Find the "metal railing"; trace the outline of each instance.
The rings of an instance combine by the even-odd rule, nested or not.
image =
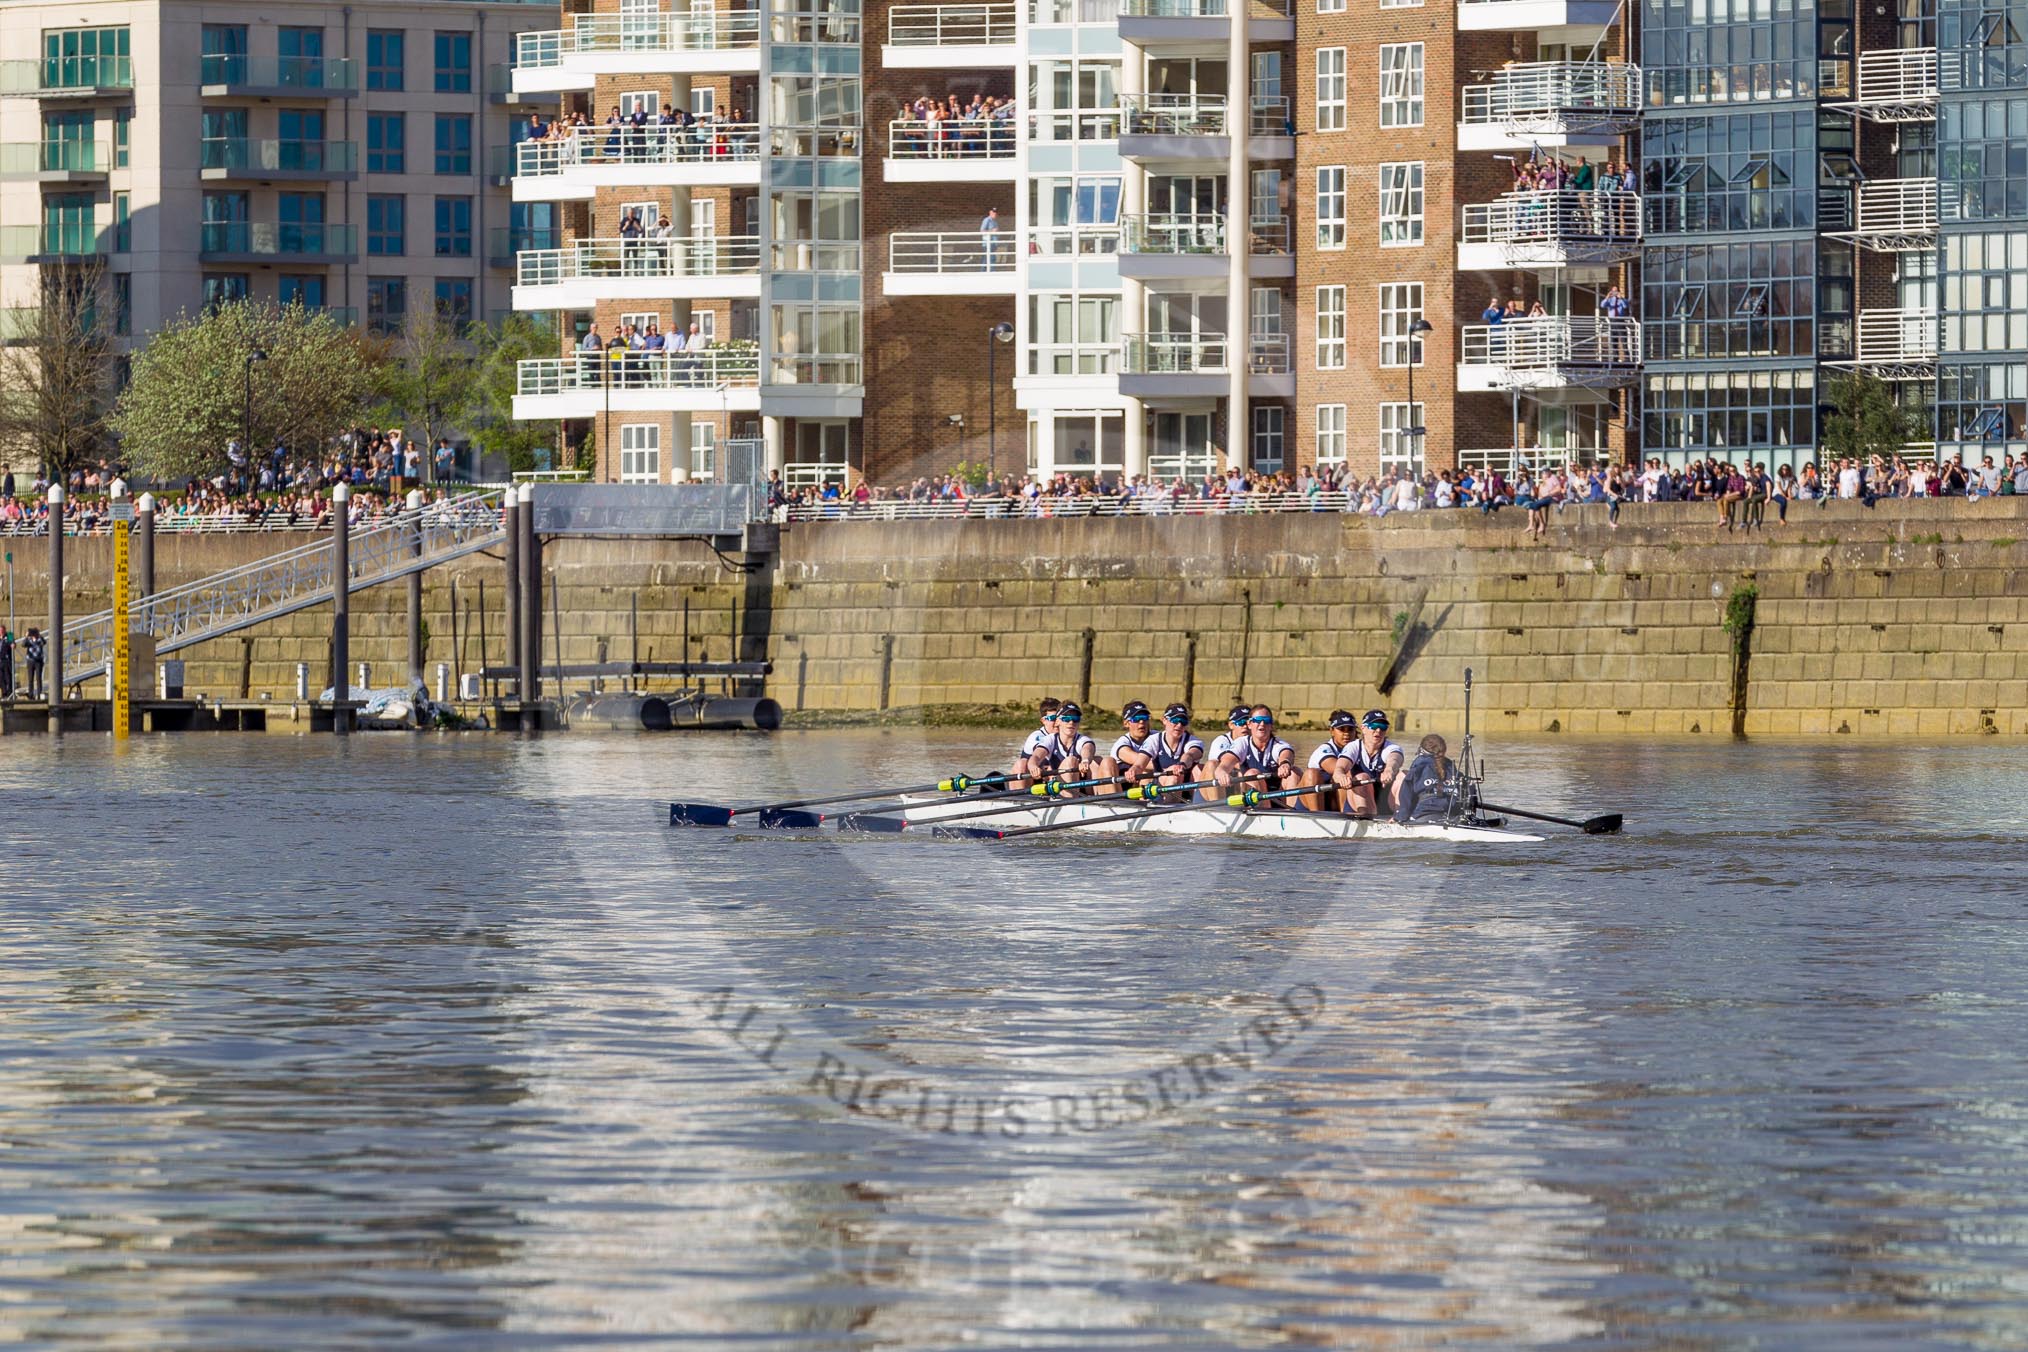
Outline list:
[[[1226,105],[1222,97],[1162,94],[1121,95],[1121,135],[1220,136],[1227,135]]]
[[[1462,91],[1462,125],[1492,125],[1524,130],[1582,130],[1634,125],[1641,108],[1641,70],[1635,65],[1611,62],[1532,62],[1504,66],[1488,84],[1466,86]]]
[[[897,232],[890,235],[889,270],[896,273],[923,274],[961,274],[1010,273],[1015,270],[1016,262],[1013,242],[996,233],[960,232]]]
[[[888,45],[918,47],[1008,45],[1016,41],[1017,11],[1012,3],[898,5],[889,10]]]
[[[101,255],[110,251],[111,231],[101,233],[92,222],[65,222],[56,224],[0,226],[0,257],[17,258],[36,256],[79,258]]]
[[[1112,140],[1118,137],[1121,118],[1117,108],[1096,110],[1064,110],[1031,112],[1029,119],[1029,134],[1031,142],[1044,143],[1084,142]]]
[[[1467,204],[1463,210],[1461,243],[1507,245],[1509,255],[1517,260],[1546,247],[1559,248],[1574,257],[1606,261],[1637,249],[1641,238],[1641,202],[1638,193],[1546,190],[1510,193],[1491,203]]]
[[[861,272],[864,254],[861,242],[802,239],[777,239],[771,243],[769,267],[776,272]]]
[[[289,256],[352,256],[357,254],[357,225],[336,223],[206,222],[200,227],[200,254],[235,254]]]
[[[1164,333],[1126,335],[1123,341],[1121,370],[1128,374],[1167,374],[1224,373],[1229,369],[1225,337]]]
[[[270,172],[297,172],[319,174],[340,174],[357,172],[358,143],[343,141],[315,141],[243,138],[204,138],[200,147],[200,169],[251,173]]]
[[[1135,254],[1194,254],[1214,255],[1226,253],[1226,221],[1222,215],[1149,214],[1123,216],[1120,220],[1120,252]]]
[[[524,286],[552,285],[581,279],[694,277],[756,274],[761,266],[758,236],[712,236],[578,239],[566,247],[522,250],[516,256],[517,284]]]
[[[328,601],[337,582],[330,543],[319,541],[132,602],[131,629],[154,635],[157,654],[209,640]],[[355,591],[494,546],[503,539],[498,492],[481,492],[449,499],[350,536],[348,591]],[[103,672],[112,655],[113,613],[109,610],[82,617],[64,628],[64,682],[81,681]]]
[[[1926,247],[1933,239],[1938,226],[1939,206],[1938,180],[1934,178],[1875,179],[1859,185],[1853,234],[1889,243],[1904,242],[1910,247]]]
[[[1639,364],[1641,349],[1640,321],[1624,319],[1550,316],[1512,320],[1496,325],[1469,325],[1462,328],[1461,363],[1488,364],[1512,370],[1547,370],[1570,367],[1632,368]]]
[[[889,123],[889,155],[901,159],[1014,159],[1017,149],[1016,127],[1010,118],[968,118],[943,120],[900,118]]]
[[[1225,18],[1229,13],[1227,0],[1120,0],[1118,14],[1122,17],[1171,18]]]
[[[1279,255],[1290,253],[1290,224],[1287,215],[1276,215],[1271,217],[1261,216],[1251,217],[1248,223],[1249,239],[1249,252],[1255,255]]]
[[[517,394],[525,396],[559,395],[564,393],[645,390],[714,391],[720,384],[749,388],[759,384],[759,358],[757,352],[708,349],[702,352],[668,353],[614,349],[605,351],[576,353],[569,357],[521,360],[517,369]]]
[[[1856,102],[1863,106],[1907,109],[1909,121],[1934,115],[1934,104],[1939,92],[1939,72],[1938,51],[1933,47],[1907,49],[1885,49],[1862,53],[1857,60]]]
[[[13,142],[0,144],[0,176],[12,177],[45,173],[103,173],[111,170],[113,162],[106,143],[81,141],[52,140],[37,142]]]
[[[884,498],[861,503],[848,499],[791,502],[778,515],[786,522],[1092,518],[1135,517],[1197,517],[1358,511],[1361,495],[1320,488],[1313,491],[1255,491],[1204,497],[1192,491],[1177,495],[1158,485],[1162,476],[1150,474],[1149,482],[1132,493],[1103,492],[1058,496],[978,496],[956,499],[928,498]],[[797,486],[843,482],[844,466],[790,466],[785,470],[785,482]]]
[[[1867,309],[1859,314],[1857,327],[1856,364],[1863,367],[1923,366],[1936,361],[1939,350],[1940,316],[1934,309]]]
[[[1284,333],[1253,333],[1248,338],[1248,368],[1250,373],[1262,375],[1279,375],[1292,373],[1289,337]]]
[[[643,54],[737,50],[757,47],[759,40],[759,15],[757,11],[729,11],[652,13],[644,15],[589,14],[576,16],[571,28],[518,33],[515,40],[515,67],[521,69],[556,68],[580,53],[628,52]]]
[[[1290,115],[1290,102],[1285,96],[1254,96],[1250,102],[1249,136],[1293,136],[1293,125]]]
[[[1096,257],[1117,254],[1119,247],[1119,229],[1116,223],[1034,227],[1028,232],[1031,257]]]
[[[242,54],[205,55],[200,58],[200,85],[269,88],[309,91],[326,90],[337,92],[357,91],[358,84],[353,62],[346,58],[298,57],[258,57]]]
[[[496,263],[510,264],[523,252],[537,250],[555,250],[563,247],[564,237],[561,227],[549,226],[545,227],[493,227],[488,230],[488,258]]]
[[[12,59],[0,62],[0,95],[78,94],[96,90],[131,90],[134,86],[131,56],[110,55],[39,59]]]
[[[520,142],[516,147],[515,173],[519,176],[536,177],[560,174],[576,168],[628,165],[661,166],[758,161],[761,152],[760,129],[756,123],[698,122],[689,127],[590,127],[575,129],[569,136]]]

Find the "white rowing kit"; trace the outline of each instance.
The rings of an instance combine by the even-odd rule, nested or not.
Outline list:
[[[1242,768],[1273,772],[1285,752],[1292,760],[1294,752],[1291,744],[1277,737],[1272,737],[1266,747],[1258,747],[1250,736],[1233,749],[1241,762]]]
[[[1308,769],[1321,770],[1326,760],[1347,758],[1357,744],[1356,740],[1341,748],[1328,739],[1314,751],[1307,762]]]
[[[1435,840],[1487,843],[1525,843],[1541,841],[1542,837],[1487,825],[1417,822],[1404,825],[1388,820],[1356,819],[1339,814],[1235,808],[1216,804],[1151,811],[1146,804],[1119,796],[1059,800],[954,825],[998,831],[1077,822],[1079,831],[1162,834],[1237,836],[1305,840]],[[903,818],[913,824],[931,824],[941,818],[978,811],[978,804],[962,796],[903,796]]]
[[[1158,730],[1142,743],[1139,749],[1154,758],[1155,766],[1158,771],[1164,771],[1180,766],[1192,747],[1203,753],[1204,743],[1194,735],[1186,732],[1179,747],[1172,751],[1168,746],[1166,730]]]

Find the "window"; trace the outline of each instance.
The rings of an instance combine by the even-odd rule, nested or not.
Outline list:
[[[1316,12],[1320,14],[1329,14],[1342,13],[1346,11],[1346,0],[1317,0],[1316,7]]]
[[[1325,250],[1343,250],[1346,246],[1346,171],[1344,166],[1322,166],[1316,170],[1316,247]]]
[[[131,154],[132,124],[135,110],[130,107],[121,107],[114,111],[114,168],[121,169],[130,167]]]
[[[129,192],[121,191],[112,194],[113,217],[113,239],[112,250],[116,253],[124,253],[132,251],[131,200]]]
[[[400,332],[405,315],[406,299],[406,284],[404,278],[379,276],[367,278],[367,327],[370,332],[381,336]]]
[[[405,254],[405,198],[400,195],[370,195],[367,200],[367,253],[371,256],[400,256]]]
[[[715,90],[708,86],[693,87],[690,94],[689,111],[695,118],[708,118],[714,115],[716,110]]]
[[[1315,131],[1320,132],[1336,132],[1346,129],[1346,49],[1342,47],[1318,48],[1315,54],[1316,82]]]
[[[203,305],[208,311],[226,304],[247,299],[249,280],[247,274],[222,274],[208,273],[203,275],[202,282]]]
[[[1379,407],[1379,463],[1383,473],[1391,470],[1420,477],[1423,470],[1422,457],[1423,437],[1416,434],[1423,426],[1424,404],[1382,403]]]
[[[1424,0],[1379,0],[1379,8],[1420,7],[1424,4]]]
[[[437,279],[435,286],[435,303],[437,316],[446,323],[461,328],[472,321],[473,284],[469,278]]]
[[[440,114],[435,117],[435,173],[442,175],[469,175],[472,171],[472,120],[469,114]]]
[[[1346,365],[1346,290],[1341,284],[1315,287],[1315,320],[1316,324],[1315,363],[1318,369],[1344,369]]]
[[[205,24],[201,31],[200,84],[219,85],[245,82],[247,75],[248,27],[242,24]]]
[[[1285,409],[1278,405],[1254,405],[1251,410],[1252,429],[1251,444],[1252,465],[1257,470],[1270,473],[1278,472],[1283,468],[1285,455]]]
[[[660,426],[656,424],[623,424],[620,429],[620,452],[619,481],[625,483],[657,483],[661,482],[660,461]]]
[[[472,200],[468,197],[450,197],[440,196],[435,199],[435,229],[434,252],[437,257],[470,257],[472,252]]]
[[[389,113],[376,112],[367,114],[367,168],[370,173],[405,173],[405,114],[397,112]]]
[[[623,92],[618,99],[621,116],[630,119],[637,110],[652,119],[660,115],[660,95],[657,90]]]
[[[370,91],[402,91],[405,86],[405,60],[404,33],[398,30],[369,30],[366,43],[366,89]]]
[[[133,84],[130,51],[130,28],[123,26],[44,30],[41,81],[44,87],[66,89],[131,88]]]
[[[622,328],[630,326],[643,333],[652,324],[660,328],[662,323],[661,313],[657,311],[633,311],[622,312],[619,318]]]
[[[434,91],[442,93],[467,93],[472,91],[472,43],[470,33],[438,31],[434,36]]]
[[[1383,367],[1405,367],[1422,363],[1421,345],[1414,337],[1412,327],[1423,316],[1423,283],[1387,283],[1379,286],[1379,364]]]
[[[1770,286],[1764,283],[1750,285],[1741,290],[1734,312],[1737,317],[1754,318],[1766,316]]]
[[[1382,163],[1378,169],[1380,230],[1379,236],[1381,247],[1401,247],[1420,246],[1424,241],[1424,164],[1420,162]]]
[[[1682,286],[1676,293],[1670,304],[1669,317],[1675,320],[1691,320],[1697,318],[1701,309],[1705,288],[1701,285]]]
[[[114,274],[115,302],[115,319],[114,330],[116,335],[127,336],[132,333],[132,278],[129,273]]]
[[[710,422],[692,421],[690,425],[690,476],[695,479],[715,479],[716,426]]]
[[[324,310],[326,303],[326,278],[317,274],[283,274],[278,277],[278,294],[279,304],[284,307],[294,304],[299,304],[309,310]]]
[[[1316,406],[1316,461],[1319,465],[1344,462],[1346,455],[1346,406],[1342,404],[1321,404]]]
[[[1380,49],[1380,124],[1383,128],[1422,126],[1424,118],[1424,47],[1422,43],[1384,44]]]
[[[284,86],[302,88],[322,88],[324,83],[324,34],[321,27],[284,26],[277,29],[278,64],[278,80]]]

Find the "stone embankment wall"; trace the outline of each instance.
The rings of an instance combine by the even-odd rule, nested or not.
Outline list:
[[[768,656],[776,666],[766,690],[793,712],[1026,702],[1047,693],[1088,699],[1100,730],[1126,698],[1188,698],[1208,722],[1238,695],[1275,705],[1290,722],[1317,723],[1333,708],[1390,707],[1404,731],[1456,726],[1465,667],[1475,670],[1475,722],[1494,734],[1730,734],[1734,726],[1734,642],[1723,624],[1729,599],[1746,587],[1758,593],[1743,689],[1743,730],[1760,735],[2028,735],[2028,501],[1805,505],[1753,536],[1719,530],[1708,506],[1630,508],[1612,532],[1600,507],[1566,511],[1540,544],[1525,541],[1520,513],[1417,513],[1373,521],[1328,514],[1216,518],[807,524],[786,528],[772,561],[723,557],[695,542],[554,541],[545,550],[566,663],[629,655],[630,603],[638,602],[641,657],[669,661],[683,647],[686,603],[692,657]],[[184,651],[190,688],[210,694],[288,697],[300,660],[318,689],[328,682],[329,609],[325,607]],[[430,573],[425,591],[429,665],[479,666],[482,586],[487,662],[505,663],[500,560],[480,555]],[[286,548],[296,536],[165,537],[158,545],[158,586],[167,587]],[[404,591],[398,584],[354,595],[352,653],[387,681],[405,659]],[[72,616],[106,605],[109,543],[72,541],[67,596]],[[44,615],[43,540],[14,540],[17,626]]]

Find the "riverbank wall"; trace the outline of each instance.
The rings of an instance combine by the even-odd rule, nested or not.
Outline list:
[[[1709,505],[1631,506],[1613,531],[1601,506],[1556,514],[1546,540],[1528,542],[1520,513],[1426,512],[1373,520],[1322,513],[1231,517],[807,523],[784,528],[775,554],[723,555],[695,541],[554,540],[544,550],[554,603],[545,605],[544,661],[645,660],[764,658],[775,664],[765,690],[796,715],[1022,705],[1048,693],[1087,700],[1100,731],[1125,699],[1188,699],[1210,725],[1236,697],[1273,704],[1291,724],[1319,724],[1333,707],[1391,709],[1402,732],[1458,726],[1465,668],[1473,669],[1476,726],[1508,735],[2028,736],[2028,501],[1798,505],[1786,525],[1726,533]],[[322,607],[184,651],[189,688],[229,698],[292,691],[296,662],[308,663],[318,689],[328,682],[329,607]],[[425,591],[427,668],[505,664],[500,562],[480,555],[431,571]],[[407,651],[403,588],[391,585],[354,595],[352,652],[386,684]],[[158,584],[166,587],[279,550],[293,536],[166,537],[158,543]],[[73,616],[105,605],[111,550],[99,539],[72,545],[67,600]],[[17,630],[43,612],[40,541],[16,541]]]

